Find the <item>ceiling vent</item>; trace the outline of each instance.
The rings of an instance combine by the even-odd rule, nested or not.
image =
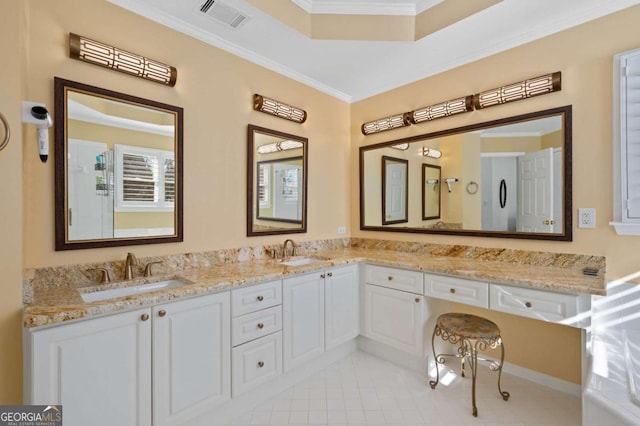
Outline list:
[[[249,20],[249,17],[243,14],[238,10],[218,0],[206,0],[201,6],[199,11],[211,17],[217,21],[235,29],[239,28],[241,26],[247,21]]]

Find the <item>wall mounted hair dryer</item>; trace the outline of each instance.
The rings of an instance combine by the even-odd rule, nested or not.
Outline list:
[[[459,181],[458,180],[458,179],[454,177],[450,178],[443,179],[445,180],[443,181],[447,184],[448,190],[449,194],[452,190],[451,184]]]
[[[23,101],[22,118],[22,122],[28,124],[34,124],[37,128],[37,139],[40,159],[43,163],[47,162],[49,150],[49,129],[53,123],[52,119],[47,109],[45,104]]]

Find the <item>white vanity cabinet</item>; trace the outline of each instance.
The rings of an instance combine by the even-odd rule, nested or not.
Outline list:
[[[283,333],[284,367],[285,372],[303,364],[330,350],[358,336],[359,332],[359,266],[354,264],[283,279]]]
[[[230,399],[230,310],[229,293],[225,292],[107,316],[38,330],[25,330],[25,362],[30,364],[29,373],[25,380],[25,404],[63,404],[65,426],[106,425],[181,425]]]
[[[231,292],[232,306],[232,392],[235,397],[282,374],[283,368],[282,330],[282,280],[276,280],[249,287],[237,289]]]
[[[423,274],[419,272],[371,265],[365,265],[364,305],[364,323],[363,332],[366,337],[393,347],[399,350],[418,356],[423,356],[424,340],[424,325],[426,318],[426,310],[423,292]]]
[[[332,349],[352,339],[356,338],[359,334],[359,265],[353,264],[347,266],[335,268],[327,271],[325,275],[325,344],[326,350]]]
[[[153,310],[153,426],[183,425],[225,402],[231,400],[230,305],[229,291],[155,306]]]
[[[152,342],[151,309],[147,308],[39,330],[25,330],[24,362],[30,364],[25,368],[24,393],[24,403],[41,405],[64,404],[64,426],[81,426],[90,425],[101,426],[124,425],[150,426],[152,401],[151,358]]]
[[[283,344],[284,372],[288,371],[322,354],[325,349],[325,300],[324,278],[325,272],[318,271],[314,273],[283,279]]]

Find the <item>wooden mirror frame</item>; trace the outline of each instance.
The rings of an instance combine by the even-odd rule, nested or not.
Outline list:
[[[408,160],[396,158],[389,156],[382,156],[381,171],[382,181],[381,179],[382,192],[381,197],[382,219],[382,224],[385,225],[403,223],[409,222],[408,221]],[[387,165],[390,162],[401,164],[405,165],[405,187],[404,206],[405,214],[403,218],[394,220],[386,220],[386,209],[387,193],[386,189]]]
[[[441,170],[441,166],[423,163],[422,168],[422,220],[426,220],[437,219],[441,218],[441,187],[442,181]],[[427,179],[426,172],[428,168],[438,170],[438,197],[438,212],[437,216],[426,216],[426,205],[427,185],[426,181]]]
[[[82,249],[178,242],[183,242],[183,108],[158,102],[106,89],[55,77],[54,81],[55,115],[55,251]],[[67,235],[68,230],[67,221],[68,202],[67,191],[67,131],[66,127],[67,117],[67,90],[78,92],[174,114],[175,118],[175,151],[174,156],[176,169],[175,173],[174,234],[165,236],[116,237],[108,239],[68,240]]]
[[[247,128],[247,188],[246,228],[247,236],[256,236],[286,234],[301,233],[307,233],[307,215],[308,193],[308,139],[303,137],[249,124]],[[254,166],[256,147],[254,135],[257,132],[284,139],[302,142],[303,184],[302,217],[302,221],[294,221],[301,224],[299,228],[285,228],[261,231],[254,231],[254,207],[258,204],[257,195],[253,193],[256,186],[257,176],[254,176]],[[288,220],[280,220],[280,222],[293,222]]]
[[[560,107],[469,125],[370,145],[359,147],[360,211],[360,230],[369,231],[394,232],[467,236],[545,240],[558,241],[572,241],[573,220],[572,208],[572,105]],[[369,225],[365,225],[365,210],[364,166],[365,162],[364,153],[371,150],[400,144],[413,142],[483,129],[561,114],[563,118],[563,136],[564,140],[563,153],[563,186],[563,233],[536,233],[497,231],[489,231],[466,229],[447,229]]]

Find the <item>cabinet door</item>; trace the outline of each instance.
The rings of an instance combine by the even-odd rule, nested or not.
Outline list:
[[[283,328],[284,370],[288,371],[317,356],[324,352],[324,273],[319,272],[311,274],[290,278],[283,280]]]
[[[154,426],[188,424],[189,419],[199,416],[220,404],[230,399],[230,300],[229,291],[180,301],[157,306],[153,308],[153,368]]]
[[[60,404],[64,406],[64,426],[81,426],[92,425],[99,426],[128,425],[151,426],[151,332],[150,309],[143,309],[54,327],[49,329],[25,332],[28,348],[25,362],[30,362],[31,380],[24,385],[29,387],[25,403],[43,405]]]
[[[325,286],[325,325],[326,349],[329,350],[345,342],[358,336],[359,332],[359,292],[358,265],[352,265],[344,267],[333,269],[326,273]]]
[[[367,284],[365,288],[365,336],[411,354],[422,356],[424,337],[423,331],[424,321],[424,297],[404,292]]]

